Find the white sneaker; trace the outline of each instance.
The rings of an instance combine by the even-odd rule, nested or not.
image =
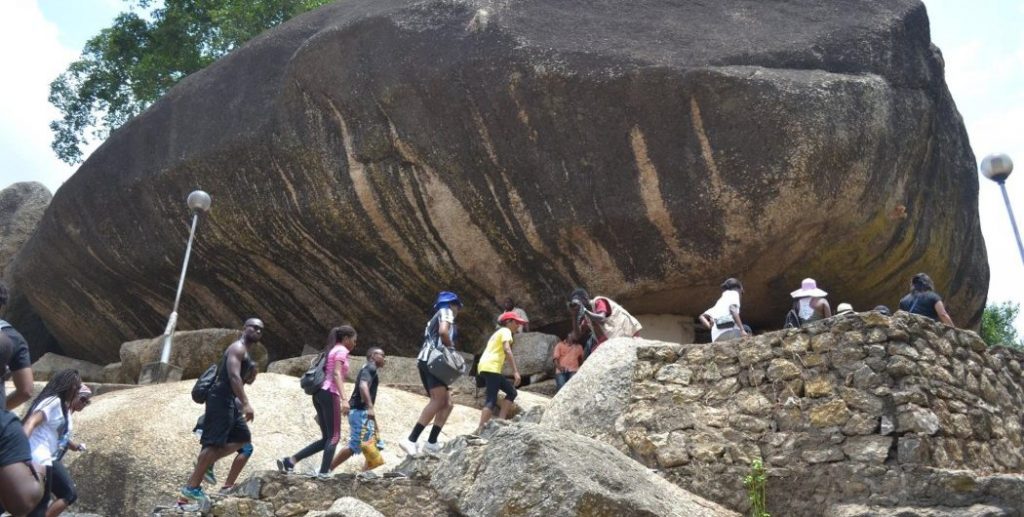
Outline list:
[[[399,443],[400,448],[404,450],[408,456],[413,456],[417,454],[417,444],[411,441],[407,439],[402,439]]]
[[[423,447],[424,451],[433,454],[437,454],[442,450],[443,446],[440,442],[436,443],[431,443],[427,442]]]

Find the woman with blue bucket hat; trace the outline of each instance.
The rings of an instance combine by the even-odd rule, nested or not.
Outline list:
[[[427,442],[423,447],[426,452],[437,453],[441,448],[438,439],[442,428],[451,412],[453,407],[448,385],[429,371],[428,362],[432,349],[441,346],[454,350],[453,336],[455,319],[463,304],[455,292],[440,291],[433,307],[433,316],[428,322],[424,331],[424,341],[417,359],[417,365],[423,386],[427,392],[430,400],[421,413],[408,438],[401,441],[399,445],[408,455],[414,455],[418,452],[417,441],[427,425],[433,421]]]

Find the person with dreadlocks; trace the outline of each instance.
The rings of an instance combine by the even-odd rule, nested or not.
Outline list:
[[[17,516],[25,515],[38,505],[43,494],[44,485],[38,475],[38,469],[32,464],[28,440],[16,415],[0,403],[0,515],[6,510]],[[0,333],[0,379],[7,372],[9,359],[16,351],[17,347],[7,335]]]
[[[82,383],[78,370],[66,369],[57,372],[46,385],[30,406],[23,419],[24,433],[28,436],[31,455],[33,461],[43,466],[46,489],[43,497],[38,506],[27,515],[34,517],[44,515],[48,504],[53,471],[52,467],[55,458],[59,452],[60,437],[66,432],[72,403],[78,395]]]
[[[77,395],[70,404],[70,410],[65,431],[60,439],[59,450],[53,461],[51,478],[52,482],[51,490],[54,500],[47,509],[45,517],[56,517],[62,514],[66,509],[77,501],[77,488],[62,460],[68,450],[83,452],[87,449],[85,443],[72,440],[73,426],[74,419],[73,414],[81,411],[91,403],[92,391],[88,386],[82,383]]]
[[[638,320],[616,302],[605,296],[597,296],[592,299],[585,289],[578,288],[570,294],[568,305],[570,311],[573,315],[573,329],[572,336],[573,340],[584,344],[585,353],[588,357],[603,343],[609,339],[621,337],[639,337],[642,326]]]

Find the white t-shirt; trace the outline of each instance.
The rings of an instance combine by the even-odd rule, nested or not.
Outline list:
[[[441,322],[449,322],[450,338],[454,329],[453,324],[455,320],[454,312],[448,307],[444,307],[438,310],[438,319],[436,327],[430,328],[433,321],[433,317],[428,322],[424,332],[424,343],[416,359],[422,361],[428,361],[430,347],[427,343],[433,343],[439,341],[439,330]]]
[[[35,408],[34,412],[42,412],[45,418],[43,422],[34,429],[29,439],[29,445],[33,462],[46,466],[51,466],[54,457],[58,451],[59,443],[59,433],[65,422],[60,400],[56,395],[45,399]]]
[[[735,290],[727,290],[722,292],[721,296],[713,307],[703,313],[707,315],[715,322],[711,330],[712,336],[712,341],[715,341],[721,334],[734,328],[732,327],[720,330],[718,327],[718,321],[733,321],[730,310],[730,306],[735,305],[739,310],[740,304],[740,293]]]

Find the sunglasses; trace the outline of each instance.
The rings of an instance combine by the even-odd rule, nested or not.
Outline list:
[[[91,404],[91,397],[80,397],[80,400],[82,404],[86,406],[90,404]]]
[[[249,327],[254,330],[258,332],[262,332],[263,331],[263,327],[256,326],[250,325]]]

